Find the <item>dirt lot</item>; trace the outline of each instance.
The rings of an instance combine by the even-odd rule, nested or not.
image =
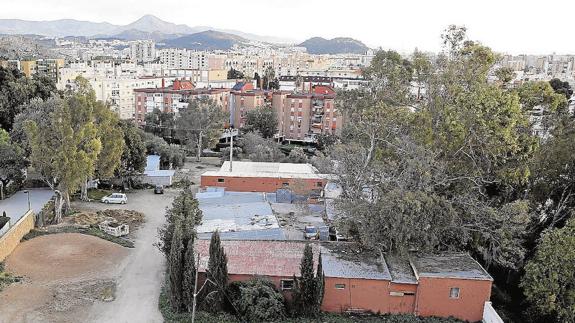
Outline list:
[[[114,298],[115,285],[113,274],[118,265],[128,254],[129,250],[118,245],[92,236],[71,233],[69,234],[57,234],[41,236],[22,243],[6,261],[6,270],[17,275],[24,277],[24,281],[11,285],[0,294],[0,322],[60,322],[83,321],[87,318],[85,308],[97,300],[110,301]]]

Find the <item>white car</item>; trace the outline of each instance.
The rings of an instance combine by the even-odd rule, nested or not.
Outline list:
[[[126,194],[120,193],[113,193],[113,194],[106,196],[101,199],[101,202],[108,204],[112,203],[121,204],[126,204],[127,202],[127,198]]]

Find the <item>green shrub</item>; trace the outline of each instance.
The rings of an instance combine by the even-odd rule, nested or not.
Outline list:
[[[256,278],[251,280],[243,282],[234,282],[230,284],[228,294],[232,301],[232,304],[239,317],[248,322],[267,322],[276,321],[285,318],[285,308],[283,295],[277,290],[272,282],[261,278]]]

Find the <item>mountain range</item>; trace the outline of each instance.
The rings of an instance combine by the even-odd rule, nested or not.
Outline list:
[[[280,44],[296,44],[296,40],[269,36],[262,36],[229,29],[219,29],[207,26],[197,26],[193,27],[183,24],[176,24],[164,21],[152,15],[146,15],[128,25],[116,25],[105,22],[94,22],[65,19],[50,21],[31,21],[15,19],[0,19],[0,34],[17,35],[39,35],[51,37],[57,37],[76,36],[92,38],[110,38],[126,40],[151,39],[156,41],[161,46],[177,47],[201,50],[229,49],[236,44],[244,44],[253,41]],[[318,37],[314,37],[298,45],[308,48],[308,52],[316,54],[357,53],[364,52],[368,48],[359,41],[349,38],[336,38],[329,40]]]

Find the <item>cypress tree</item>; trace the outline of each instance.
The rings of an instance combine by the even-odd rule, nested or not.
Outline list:
[[[222,246],[219,232],[215,231],[212,235],[210,243],[209,252],[210,255],[208,263],[208,277],[212,283],[210,284],[206,295],[209,294],[210,300],[210,310],[221,310],[223,307],[225,299],[225,292],[228,282],[227,258],[223,246]]]
[[[179,220],[174,227],[174,229],[170,246],[170,251],[168,259],[169,280],[170,290],[170,299],[173,310],[179,312],[184,308],[183,303],[183,289],[182,289],[184,262],[184,253],[185,251],[183,243],[183,231]]]
[[[316,312],[318,313],[320,312],[323,299],[324,295],[325,280],[325,276],[323,271],[322,262],[322,255],[320,251],[318,258],[318,261],[316,273],[316,290],[317,288],[316,297],[316,301],[317,307]]]
[[[183,230],[184,234],[185,251],[184,256],[184,263],[182,288],[183,292],[183,303],[186,310],[190,312],[192,311],[196,271],[196,264],[194,244],[195,238],[195,230],[193,220],[188,218],[184,221],[185,225]]]
[[[298,314],[305,317],[312,317],[317,315],[317,282],[314,273],[313,254],[311,244],[306,244],[300,266],[300,278],[298,279],[297,288],[295,292],[297,294],[294,299],[298,301],[295,305],[296,309],[295,309]]]

